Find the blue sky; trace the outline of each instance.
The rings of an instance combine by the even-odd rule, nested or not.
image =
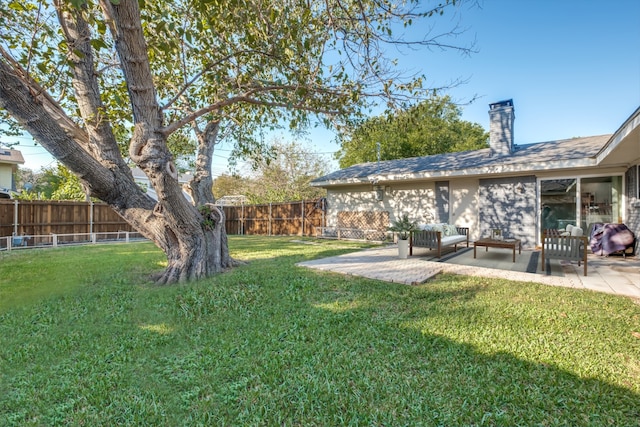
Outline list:
[[[477,53],[464,57],[454,51],[414,53],[400,62],[408,69],[421,70],[428,76],[433,76],[435,87],[457,78],[467,80],[466,84],[453,88],[449,92],[453,98],[462,102],[478,97],[474,103],[463,107],[462,118],[489,128],[488,104],[513,98],[515,113],[514,133],[516,145],[576,137],[614,133],[640,105],[640,0],[601,1],[591,0],[486,0],[480,3],[480,8],[463,8],[453,20],[467,29],[460,42],[475,40]],[[312,143],[321,152],[336,151],[338,147],[326,140],[331,136],[324,133],[324,140],[314,139]],[[445,14],[441,25],[452,23]]]
[[[451,89],[448,94],[462,102],[477,96],[477,101],[463,107],[462,119],[478,123],[488,130],[488,104],[507,99],[513,99],[516,117],[514,131],[516,145],[569,138],[613,133],[640,105],[640,0],[595,1],[591,0],[479,0],[479,8],[462,7],[457,16],[446,15],[436,18],[438,27],[458,23],[467,30],[455,43],[462,44],[475,39],[477,52],[467,57],[453,51],[414,52],[400,58],[400,68],[425,73],[437,87],[457,78],[467,80],[466,84]],[[53,162],[42,147],[32,147],[28,139],[21,139],[19,148],[25,157],[25,167],[36,169]],[[308,143],[311,150],[320,153],[336,152],[338,148],[329,132],[317,131],[310,134]],[[213,173],[216,177],[225,171],[229,148],[223,145],[216,153]]]

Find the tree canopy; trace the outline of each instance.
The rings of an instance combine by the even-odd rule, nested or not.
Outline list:
[[[233,139],[237,155],[247,155],[263,151],[264,131],[281,126],[303,127],[316,118],[327,124],[347,125],[378,104],[395,109],[431,93],[422,76],[402,74],[390,53],[398,46],[454,47],[444,43],[443,35],[424,32],[415,40],[408,40],[403,30],[458,6],[462,0],[447,0],[443,2],[368,0],[281,0],[275,1],[249,0],[141,0],[11,0],[0,3],[0,118],[20,126],[79,178],[87,193],[108,203],[137,230],[154,241],[167,255],[168,266],[157,283],[169,283],[207,276],[235,265],[228,252],[223,213],[218,209],[200,207],[213,204],[211,166],[215,146],[223,139]],[[190,186],[196,207],[184,198],[177,180],[179,154],[191,153],[195,171]],[[159,197],[155,202],[136,185],[130,170],[131,163],[143,170]]]
[[[388,160],[478,149],[487,147],[489,135],[479,124],[461,120],[461,109],[447,96],[435,96],[393,115],[386,114],[365,120],[348,132],[344,133],[340,139],[341,148],[335,155],[341,167],[378,160],[378,143],[380,160]]]
[[[14,198],[28,200],[64,200],[87,201],[87,195],[82,186],[77,176],[72,173],[62,164],[43,168],[41,171],[37,172],[24,168],[19,168],[17,174],[17,178],[23,189],[21,192],[14,194]],[[24,188],[27,181],[30,185],[29,188]]]
[[[214,194],[217,198],[233,195],[241,195],[246,197],[248,203],[255,204],[308,200],[324,196],[326,191],[317,187],[310,187],[311,180],[328,173],[326,159],[306,148],[300,142],[285,142],[277,139],[271,146],[270,155],[254,163],[254,169],[251,173],[230,175],[223,175],[214,180],[213,189]]]

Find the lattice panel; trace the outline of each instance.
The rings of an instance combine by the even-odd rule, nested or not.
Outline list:
[[[365,230],[377,230],[385,233],[387,228],[389,225],[389,212],[385,211],[343,211],[338,212],[337,221],[337,228],[351,228]]]

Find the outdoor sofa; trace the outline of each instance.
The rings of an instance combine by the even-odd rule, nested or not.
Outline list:
[[[413,256],[413,247],[419,247],[433,249],[437,250],[437,258],[441,257],[443,247],[454,246],[454,251],[457,251],[457,245],[466,242],[466,246],[469,247],[469,228],[463,227],[459,227],[449,224],[427,224],[419,227],[422,229],[411,233],[409,245],[409,254]]]

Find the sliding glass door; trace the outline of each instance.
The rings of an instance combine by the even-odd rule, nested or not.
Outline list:
[[[607,177],[581,178],[581,205],[580,209],[581,219],[581,226],[587,233],[590,229],[590,225],[596,223],[617,223],[622,221],[622,176],[611,176]]]
[[[587,236],[593,223],[617,223],[622,221],[622,196],[623,192],[622,183],[622,176],[604,176],[602,177],[566,178],[558,179],[540,179],[540,213],[539,224],[540,232],[545,229],[565,229],[567,224],[579,225],[584,231]]]
[[[567,224],[576,225],[576,206],[577,180],[573,178],[569,179],[563,179],[541,180],[540,193],[541,210],[540,225],[541,232],[546,229],[557,229],[566,228]]]

